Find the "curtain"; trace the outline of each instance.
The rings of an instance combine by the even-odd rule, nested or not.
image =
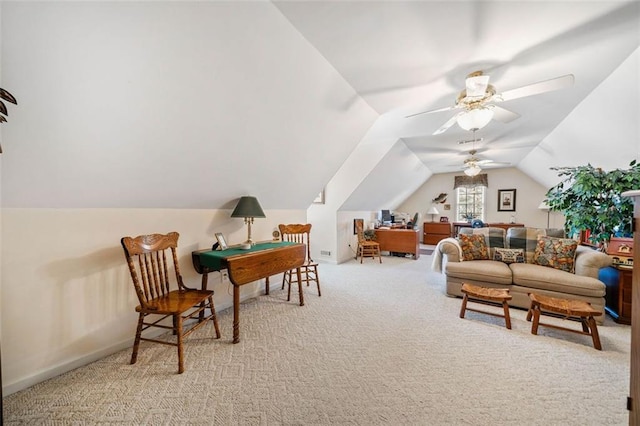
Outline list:
[[[454,189],[457,189],[458,187],[481,186],[488,187],[488,174],[479,174],[473,177],[469,176],[454,176]]]

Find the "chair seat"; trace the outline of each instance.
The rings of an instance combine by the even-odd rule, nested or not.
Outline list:
[[[148,304],[149,308],[145,309],[140,304],[136,308],[136,312],[140,312],[169,315],[182,313],[201,303],[206,301],[206,299],[215,293],[209,290],[174,290],[163,296],[149,301]]]

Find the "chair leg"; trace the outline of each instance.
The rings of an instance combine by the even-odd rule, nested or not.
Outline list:
[[[207,299],[209,299],[209,303],[212,315],[212,321],[213,321],[216,334],[216,338],[220,338],[221,336],[216,312],[214,304],[213,297],[211,296]]]
[[[177,340],[178,356],[179,366],[178,373],[181,374],[184,372],[184,356],[183,341],[182,318],[182,314],[177,314],[173,316],[176,327],[174,331],[177,336]]]
[[[314,274],[315,280],[317,284],[318,294],[319,298],[321,295],[320,284],[317,270],[317,266],[314,266]]]
[[[137,327],[136,336],[134,342],[133,350],[131,359],[130,364],[135,364],[137,360],[137,356],[141,339],[141,333],[142,331],[145,314],[141,313],[139,314],[139,318]]]

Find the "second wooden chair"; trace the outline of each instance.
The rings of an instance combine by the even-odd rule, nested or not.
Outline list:
[[[306,258],[305,263],[300,267],[301,275],[301,282],[306,283],[308,287],[311,282],[316,282],[318,293],[321,296],[320,284],[318,274],[318,264],[311,259],[310,238],[311,224],[280,224],[279,228],[283,242],[284,241],[306,244]],[[295,270],[289,270],[283,274],[282,288],[288,284],[288,301],[290,300],[291,284],[297,283],[297,275]]]

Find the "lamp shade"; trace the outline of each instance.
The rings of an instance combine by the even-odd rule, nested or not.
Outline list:
[[[477,107],[469,110],[458,115],[456,120],[458,124],[462,129],[467,130],[476,130],[480,129],[484,127],[490,122],[493,117],[494,112],[493,109],[484,107]]]
[[[241,197],[231,215],[231,217],[254,218],[266,218],[265,214],[258,201],[256,197],[250,196]]]
[[[545,202],[547,201],[542,201],[538,207],[539,209],[544,210],[550,210],[550,206]]]
[[[436,215],[440,214],[436,207],[434,206],[433,206],[429,208],[429,210],[425,213],[432,215]]]

